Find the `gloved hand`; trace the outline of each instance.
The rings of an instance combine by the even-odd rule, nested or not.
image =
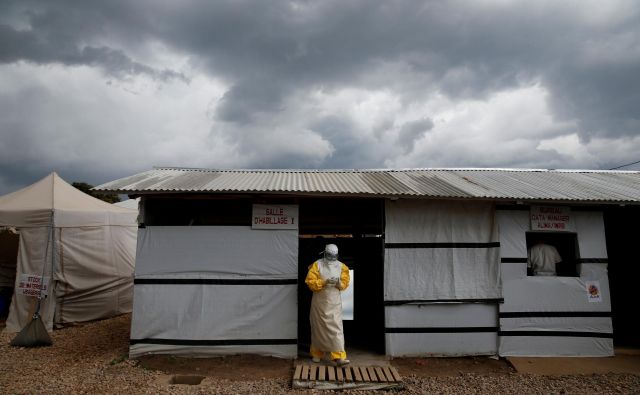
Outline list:
[[[338,279],[335,277],[333,277],[326,280],[326,285],[329,286],[334,286],[338,283]]]

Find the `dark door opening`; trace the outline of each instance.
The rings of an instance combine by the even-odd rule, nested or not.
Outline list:
[[[381,354],[385,353],[384,340],[383,268],[384,239],[382,232],[382,200],[330,199],[308,199],[300,202],[299,275],[298,310],[298,343],[300,354],[308,354],[310,343],[310,335],[309,312],[312,293],[304,282],[309,266],[316,260],[320,258],[326,244],[336,244],[339,249],[339,259],[354,271],[354,319],[343,321],[347,352],[352,348]]]
[[[610,288],[614,345],[640,348],[640,339],[635,321],[637,315],[636,294],[637,280],[640,276],[640,266],[638,262],[640,258],[640,253],[637,248],[637,224],[640,219],[640,207],[636,206],[608,207],[604,214],[608,263],[608,275]]]
[[[7,318],[13,294],[16,274],[16,268],[19,244],[19,234],[12,229],[0,229],[0,321],[4,321]]]

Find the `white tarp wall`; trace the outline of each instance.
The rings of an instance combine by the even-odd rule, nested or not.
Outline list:
[[[136,228],[133,222],[135,217],[131,215],[131,226],[58,227],[53,230],[53,243],[50,239],[50,228],[46,227],[21,228],[17,264],[17,272],[14,295],[8,320],[6,330],[10,332],[18,332],[29,322],[36,307],[37,298],[21,294],[19,287],[20,276],[24,274],[43,276],[49,279],[49,289],[47,297],[43,299],[40,313],[46,326],[50,330],[53,326],[94,320],[131,312],[132,307],[134,259]]]
[[[500,331],[499,354],[503,356],[612,356],[613,352],[611,309],[607,271],[607,259],[605,235],[602,212],[572,211],[580,254],[580,277],[527,276],[527,257],[526,234],[530,229],[529,210],[497,210],[497,216],[500,229],[503,291],[505,303],[500,305]],[[590,298],[586,288],[590,282],[596,282],[599,286],[601,296],[597,302]]]
[[[132,322],[130,356],[135,357],[148,353],[193,356],[246,353],[292,358],[297,355],[297,316],[298,230],[255,230],[248,226],[148,226],[138,230],[138,248],[135,273],[134,304]]]
[[[484,355],[497,353],[497,303],[502,297],[500,282],[499,245],[493,204],[480,202],[429,201],[420,200],[386,201],[386,211],[384,281],[386,353],[391,356],[432,355]]]

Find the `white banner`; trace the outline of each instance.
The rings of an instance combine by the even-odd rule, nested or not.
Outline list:
[[[535,206],[531,206],[530,214],[531,224],[531,231],[575,231],[575,228],[569,207],[563,207]]]
[[[252,225],[252,229],[298,229],[298,205],[269,205],[253,204]]]
[[[27,274],[20,274],[20,280],[18,285],[17,294],[22,295],[34,297],[46,297],[48,293],[49,276],[42,276]]]

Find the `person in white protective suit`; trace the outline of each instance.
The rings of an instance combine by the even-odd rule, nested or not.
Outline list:
[[[338,247],[332,243],[325,246],[324,256],[309,267],[305,282],[313,293],[310,312],[311,336],[311,343],[310,352],[315,363],[320,362],[327,352],[330,359],[340,366],[349,364],[345,350],[343,329],[341,292],[349,286],[350,278],[348,267],[338,260]]]
[[[538,241],[534,246],[530,248],[528,256],[528,268],[532,271],[534,276],[556,276],[556,264],[562,261],[560,254],[554,246],[546,244],[540,241]]]

